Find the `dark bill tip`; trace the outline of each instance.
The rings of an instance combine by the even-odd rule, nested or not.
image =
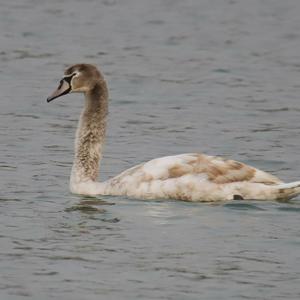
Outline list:
[[[54,98],[52,98],[48,97],[47,99],[47,103],[51,102]]]

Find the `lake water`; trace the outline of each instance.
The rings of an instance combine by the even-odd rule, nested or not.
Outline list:
[[[69,95],[50,104],[45,99],[56,87],[66,65],[81,62],[93,63],[101,67],[110,88],[110,110],[108,134],[100,177],[105,179],[135,164],[159,156],[197,151],[237,159],[268,171],[287,181],[300,180],[300,20],[300,1],[296,0],[153,0],[100,0],[81,1],[1,0],[0,5],[0,136],[0,300],[35,299],[91,300],[102,299],[194,299],[300,299],[300,198],[287,203],[239,201],[215,204],[143,201],[119,197],[86,198],[70,194],[68,188],[69,175],[73,157],[73,142],[78,116],[83,104],[82,95]]]

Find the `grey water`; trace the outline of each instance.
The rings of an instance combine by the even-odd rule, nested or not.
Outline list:
[[[234,201],[214,204],[136,200],[123,197],[100,197],[96,199],[71,195],[67,187],[73,156],[73,140],[79,114],[83,104],[82,95],[72,94],[48,104],[45,99],[57,86],[66,65],[81,62],[93,63],[100,67],[108,83],[110,94],[110,109],[107,141],[101,169],[101,181],[135,164],[159,156],[190,152],[201,152],[233,158],[271,172],[286,181],[300,180],[300,0],[152,0],[91,0],[87,1],[73,0],[0,0],[0,292],[0,300],[35,299],[93,300],[101,299],[300,299],[300,198],[287,202]]]

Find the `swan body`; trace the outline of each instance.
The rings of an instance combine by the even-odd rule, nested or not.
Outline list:
[[[102,75],[95,66],[87,64],[77,64],[68,68],[58,88],[47,100],[48,102],[70,92],[81,92],[85,94],[85,105],[80,117],[75,140],[75,156],[70,179],[70,189],[73,193],[93,196],[100,195],[123,195],[140,199],[172,199],[201,202],[240,199],[273,200],[287,200],[300,194],[300,182],[284,183],[275,176],[237,161],[224,159],[224,158],[197,153],[182,154],[157,158],[133,167],[106,181],[102,182],[96,182],[98,174],[105,134],[106,124],[106,118],[108,110],[108,91]]]

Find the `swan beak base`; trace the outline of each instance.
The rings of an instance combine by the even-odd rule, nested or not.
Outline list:
[[[62,79],[58,87],[47,99],[47,101],[48,103],[57,98],[67,94],[71,91],[71,86],[69,82],[68,82],[64,79]]]

